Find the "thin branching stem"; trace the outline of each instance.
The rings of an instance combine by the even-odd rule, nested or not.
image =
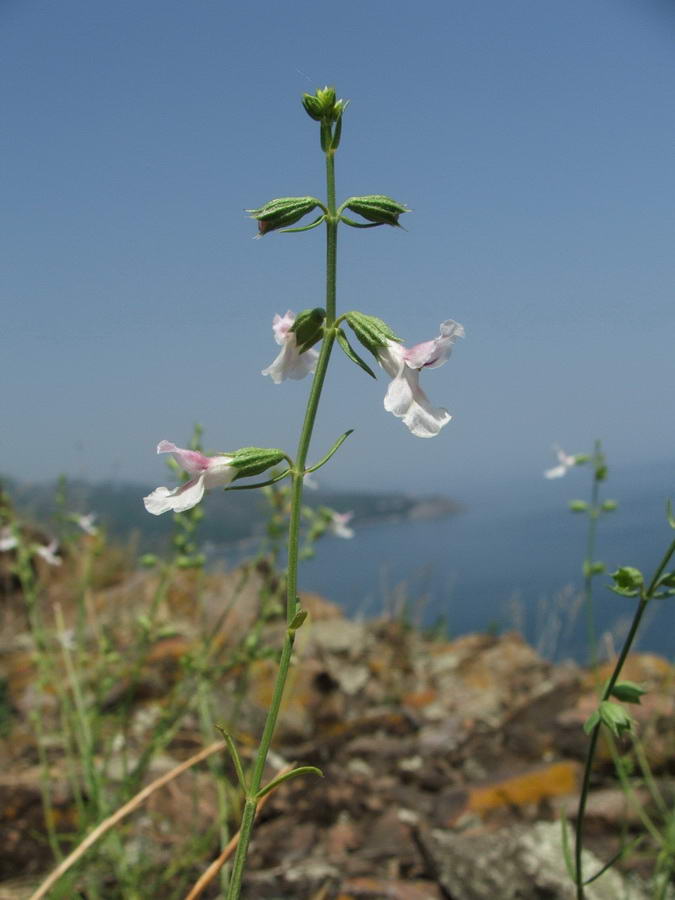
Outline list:
[[[598,721],[592,730],[587,753],[576,820],[575,837],[575,875],[577,900],[585,900],[584,882],[582,866],[582,856],[585,814],[589,791],[592,768],[602,723]],[[675,539],[665,553],[649,585],[642,593],[627,636],[612,673],[602,693],[601,702],[608,700],[619,677],[638,630],[647,606],[657,589],[659,581],[675,551]]]

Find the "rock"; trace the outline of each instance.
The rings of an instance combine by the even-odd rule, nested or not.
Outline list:
[[[465,900],[574,900],[576,893],[565,867],[562,851],[560,826],[556,823],[539,822],[532,826],[518,826],[493,832],[482,831],[460,834],[437,830],[419,837],[436,871],[439,884],[451,897]],[[585,888],[586,900],[614,900],[627,895],[634,900],[647,900],[647,893],[639,886],[631,882],[629,894],[626,882],[616,870],[611,869]],[[584,871],[590,875],[602,867],[603,863],[586,850],[584,856]]]

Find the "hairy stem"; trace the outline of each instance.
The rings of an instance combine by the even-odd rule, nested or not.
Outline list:
[[[327,204],[328,210],[325,220],[327,231],[326,256],[326,313],[324,337],[309,396],[292,474],[291,509],[288,538],[288,563],[286,616],[289,627],[298,609],[297,576],[304,471],[324,382],[335,337],[336,297],[337,222],[335,198],[334,150],[327,150],[326,155]],[[272,700],[255,760],[240,829],[240,836],[226,900],[238,900],[255,816],[256,795],[260,788],[267,757],[274,734],[290,667],[295,633],[289,628],[284,639]]]

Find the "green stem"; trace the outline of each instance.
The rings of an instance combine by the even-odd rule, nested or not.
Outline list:
[[[582,866],[582,856],[584,819],[589,791],[592,766],[602,723],[598,722],[592,730],[586,759],[576,820],[575,837],[575,868],[577,900],[585,900]],[[601,702],[608,700],[619,677],[638,630],[646,608],[657,588],[659,580],[675,551],[675,539],[666,552],[647,589],[642,594],[629,631],[611,676],[602,693]]]
[[[589,662],[594,669],[597,667],[597,643],[595,629],[593,602],[593,582],[594,574],[592,570],[595,554],[598,519],[600,515],[599,502],[599,480],[597,476],[601,446],[600,442],[596,440],[592,459],[593,471],[593,477],[591,503],[589,513],[589,519],[584,577],[584,603],[586,619]]]
[[[334,151],[326,152],[327,210],[325,219],[327,231],[326,256],[326,313],[324,337],[311,388],[292,472],[291,509],[288,538],[287,606],[286,613],[288,626],[293,620],[298,607],[297,576],[304,472],[319,403],[335,337],[337,250],[337,220],[335,197]],[[240,828],[240,835],[226,900],[238,900],[255,817],[256,803],[255,798],[260,788],[268,753],[274,734],[290,667],[295,632],[288,629],[283,643],[273,695],[254,765]]]

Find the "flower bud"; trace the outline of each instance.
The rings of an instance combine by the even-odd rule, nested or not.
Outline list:
[[[406,206],[384,195],[368,195],[350,198],[343,206],[358,214],[370,222],[377,224],[388,224],[394,226],[399,226],[398,217],[409,210]]]
[[[589,507],[588,503],[582,500],[573,500],[569,502],[569,509],[573,512],[586,512]]]
[[[302,97],[302,103],[305,110],[310,117],[327,125],[331,125],[340,119],[349,101],[336,99],[336,92],[334,87],[328,85],[322,89],[318,89],[314,95],[305,93]]]
[[[258,221],[259,234],[263,235],[271,231],[291,226],[321,204],[315,197],[287,197],[273,200],[256,209],[247,210],[251,217]]]

